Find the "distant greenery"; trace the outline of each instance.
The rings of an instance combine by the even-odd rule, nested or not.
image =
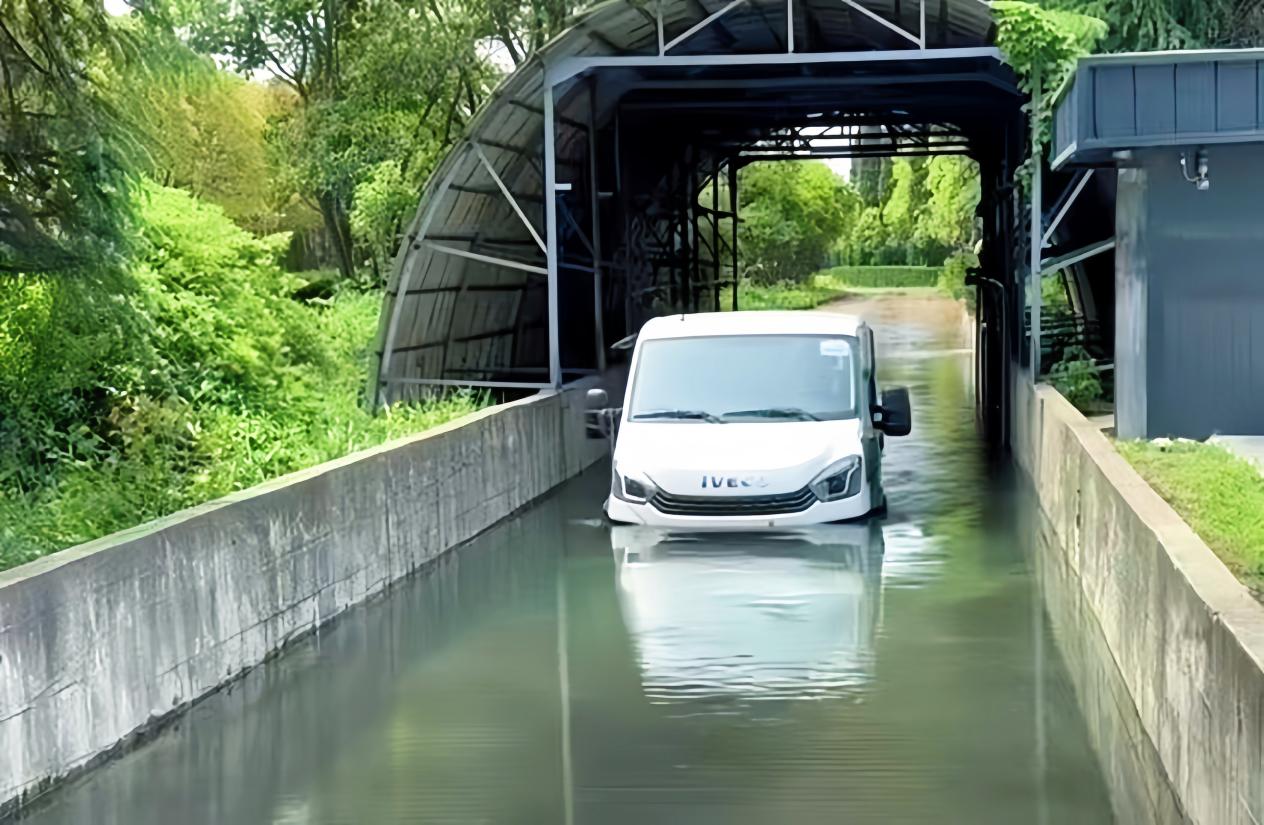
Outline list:
[[[0,567],[13,565],[388,439],[427,428],[473,410],[483,403],[482,397],[462,392],[377,417],[362,404],[368,353],[377,324],[380,295],[345,291],[326,302],[305,305],[290,296],[302,283],[275,264],[285,237],[257,238],[234,225],[219,207],[200,203],[185,192],[149,184],[137,189],[135,211],[142,231],[136,263],[124,274],[100,280],[31,276],[8,283],[0,293],[0,517]]]
[[[1188,441],[1162,442],[1122,441],[1117,444],[1119,451],[1147,481],[1241,579],[1258,594],[1264,591],[1264,481],[1256,467],[1219,446]]]
[[[817,274],[817,280],[825,279],[843,286],[877,288],[931,287],[936,285],[942,271],[942,267],[918,266],[837,266],[825,270]]]

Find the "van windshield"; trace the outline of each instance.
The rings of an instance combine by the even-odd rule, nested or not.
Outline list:
[[[724,422],[774,422],[848,419],[857,417],[857,339],[846,336],[781,335],[742,335],[648,340],[641,345],[629,406],[629,420],[644,421],[658,420]]]

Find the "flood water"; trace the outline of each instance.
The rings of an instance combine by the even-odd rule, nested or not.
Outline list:
[[[52,795],[25,820],[34,823],[301,825],[428,823],[752,823],[1103,823],[1113,821],[1108,793],[1045,616],[1020,512],[1026,499],[1011,477],[985,468],[972,422],[971,358],[959,348],[955,324],[910,320],[899,302],[860,308],[877,316],[882,383],[911,386],[915,434],[888,442],[885,469],[890,508],[885,519],[776,536],[674,537],[602,524],[599,506],[608,485],[608,466],[600,466],[398,588],[201,704],[157,739]]]

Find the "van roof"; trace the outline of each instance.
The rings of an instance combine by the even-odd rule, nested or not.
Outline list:
[[[771,335],[778,334],[858,336],[865,325],[862,320],[854,316],[829,312],[807,311],[740,311],[672,315],[653,318],[644,325],[639,336],[640,340],[727,335]]]

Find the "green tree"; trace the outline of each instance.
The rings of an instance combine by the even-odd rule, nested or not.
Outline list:
[[[357,188],[380,173],[381,163],[397,162],[401,181],[418,188],[442,151],[451,144],[490,91],[495,75],[478,46],[488,30],[487,10],[479,4],[436,0],[257,0],[246,5],[232,0],[174,0],[165,8],[171,24],[189,32],[189,43],[204,53],[228,56],[240,74],[268,72],[293,89],[296,106],[273,124],[268,138],[286,174],[286,184],[304,196],[320,213],[344,278],[354,278],[360,257],[351,218]],[[381,236],[397,229],[399,214],[385,214],[387,224],[362,236],[361,248],[373,253]]]
[[[133,178],[133,158],[138,152],[131,126],[111,102],[102,82],[102,65],[128,60],[132,53],[126,33],[111,24],[98,0],[0,0],[0,273],[61,272],[117,258],[128,221],[125,193]]]
[[[515,66],[521,64],[525,59],[564,29],[570,17],[581,4],[567,0],[484,0],[474,4],[480,25],[480,34],[500,42]]]
[[[1100,45],[1108,52],[1144,50],[1251,47],[1264,42],[1264,5],[1257,0],[1132,0],[1126,3],[1115,0],[1053,0],[1046,5],[1093,16],[1104,21],[1109,28]]]
[[[970,250],[977,239],[975,211],[980,197],[980,184],[977,164],[966,157],[943,155],[931,158],[927,165],[926,186],[928,197],[918,234],[937,244],[954,251]]]
[[[832,245],[845,231],[860,209],[860,199],[847,183],[822,163],[814,161],[785,161],[750,165],[742,170],[740,180],[742,200],[739,248],[749,276],[760,283],[804,280],[819,269]]]
[[[147,66],[133,66],[119,74],[114,95],[138,122],[144,122],[148,147],[146,174],[163,184],[184,189],[198,197],[221,206],[237,223],[263,233],[278,229],[276,217],[291,192],[278,193],[274,186],[277,175],[270,158],[266,137],[269,120],[282,116],[292,105],[292,94],[278,84],[253,82],[216,68],[210,59],[195,54],[181,43],[153,43],[153,50],[165,51],[166,55]],[[166,37],[160,32],[149,35],[151,42]]]

